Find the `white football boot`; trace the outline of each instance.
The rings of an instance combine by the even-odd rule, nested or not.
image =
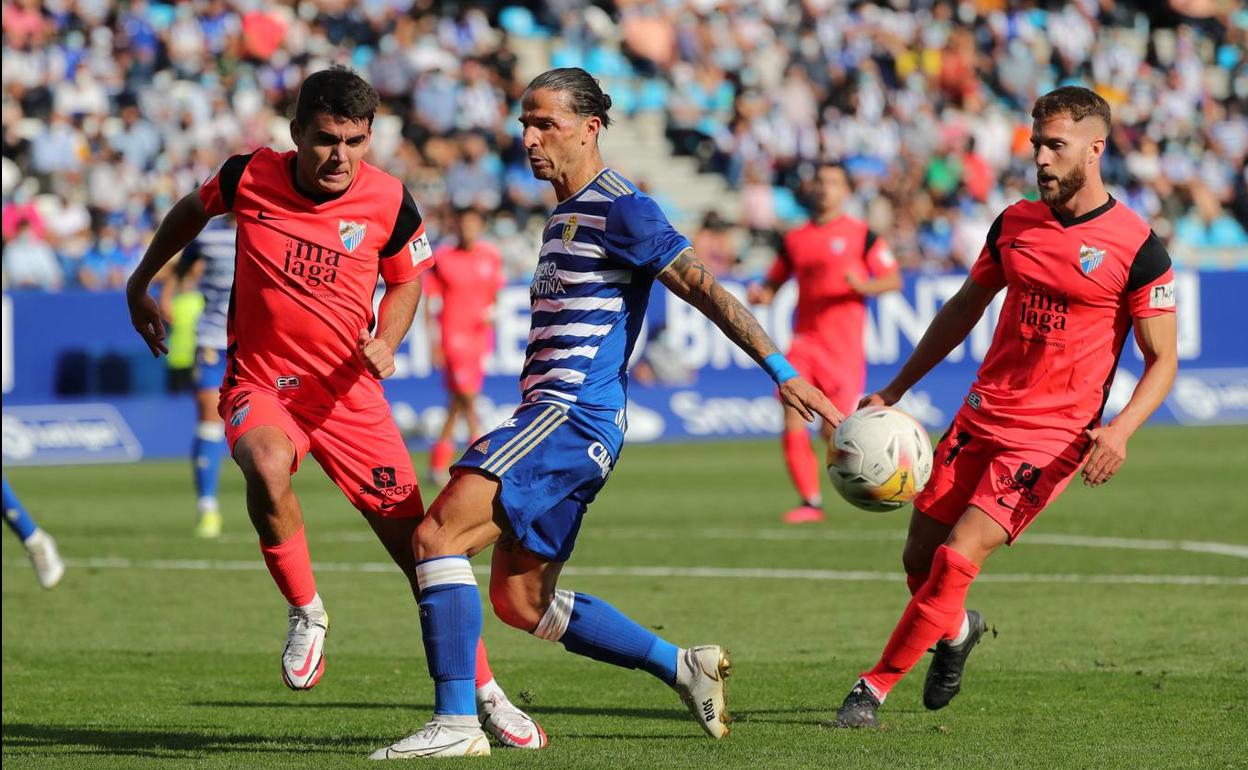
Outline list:
[[[542,728],[533,718],[510,702],[506,695],[500,691],[491,694],[486,698],[478,700],[478,719],[483,730],[493,737],[504,747],[522,749],[542,749],[548,744],[548,739]]]
[[[436,714],[433,719],[417,732],[371,754],[369,759],[376,760],[410,759],[430,757],[490,756],[490,745],[486,735],[477,724],[474,717],[453,717]]]
[[[715,739],[722,739],[728,735],[730,718],[726,705],[726,679],[731,675],[731,664],[728,650],[716,645],[706,645],[678,651],[676,678],[673,686],[695,719],[709,736]]]
[[[324,668],[324,646],[329,620],[318,593],[309,605],[302,607],[289,607],[289,628],[287,640],[282,656],[282,670],[284,683],[293,690],[310,690],[321,678]]]
[[[28,556],[35,570],[38,582],[45,589],[51,589],[59,583],[65,572],[65,566],[58,552],[54,539],[41,529],[36,529],[23,543]]]

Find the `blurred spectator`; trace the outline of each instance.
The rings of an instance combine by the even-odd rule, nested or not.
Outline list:
[[[803,216],[800,194],[815,160],[841,158],[857,182],[854,209],[888,237],[903,266],[935,270],[973,260],[987,226],[1005,204],[1035,193],[1029,142],[1030,106],[1038,95],[1062,83],[1084,82],[1111,101],[1116,123],[1104,161],[1112,195],[1147,217],[1180,262],[1248,265],[1248,13],[1233,3],[1208,3],[1200,20],[1167,3],[1045,2],[1038,0],[890,3],[671,0],[667,2],[563,0],[543,4],[437,3],[426,0],[330,0],[47,3],[7,0],[3,4],[4,271],[13,285],[11,248],[37,284],[114,288],[169,205],[207,178],[226,156],[266,145],[289,149],[288,119],[303,76],[337,62],[366,72],[383,96],[370,159],[405,180],[436,239],[452,205],[467,205],[485,211],[511,277],[522,278],[532,267],[553,192],[530,174],[515,119],[526,79],[547,66],[586,66],[615,98],[614,118],[659,114],[674,153],[692,156],[703,171],[721,173],[739,194],[743,221],[704,226],[695,236],[725,273],[742,274],[769,260],[775,233]],[[42,264],[50,247],[60,271]],[[657,178],[655,195],[671,194]]]
[[[62,286],[63,278],[61,267],[51,246],[35,234],[29,222],[23,222],[18,225],[16,237],[7,243],[4,250],[4,273],[7,286],[16,289],[31,288],[49,290],[56,290]]]

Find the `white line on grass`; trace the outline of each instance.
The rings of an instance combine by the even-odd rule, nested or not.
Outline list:
[[[905,576],[897,572],[800,569],[643,566],[627,567],[586,567],[568,566],[561,571],[563,575],[599,577],[642,577],[829,581],[834,582],[901,582]],[[981,582],[1012,583],[1055,583],[1222,586],[1248,586],[1248,577],[1204,575],[1132,574],[1075,574],[989,573],[976,578]],[[263,571],[266,567],[258,560],[138,560],[116,557],[65,559],[67,566],[77,569],[130,569],[168,571]],[[317,562],[313,568],[321,572],[366,573],[392,573],[397,569],[393,564],[384,562]],[[488,567],[483,565],[473,568],[478,575],[488,575]],[[17,566],[19,560],[5,560],[4,567]]]
[[[711,528],[682,531],[652,529],[604,527],[586,529],[579,537],[592,539],[607,538],[614,540],[685,540],[689,539],[763,541],[839,541],[902,542],[906,533],[898,531],[859,531],[810,528],[766,529],[745,529]],[[1036,533],[1023,535],[1020,546],[1033,545],[1110,549],[1204,553],[1248,559],[1248,545],[1203,541],[1150,539]],[[375,542],[375,536],[370,531],[313,534],[312,539],[324,542]],[[230,543],[255,542],[255,535],[224,535],[217,542]]]

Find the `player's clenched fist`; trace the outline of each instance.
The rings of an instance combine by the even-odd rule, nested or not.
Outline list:
[[[360,329],[357,339],[357,352],[361,361],[372,375],[379,379],[384,379],[394,374],[396,370],[394,363],[393,352],[390,347],[384,340],[372,337],[367,330]]]

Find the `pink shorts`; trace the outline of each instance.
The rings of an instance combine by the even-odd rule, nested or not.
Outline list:
[[[272,392],[245,385],[239,385],[222,392],[219,411],[226,424],[226,437],[232,453],[238,440],[252,430],[265,426],[277,427],[290,439],[296,450],[290,473],[296,472],[304,456],[310,451],[329,477],[358,510],[388,517],[423,516],[424,510],[416,475],[407,449],[391,416],[388,404],[380,395],[362,406],[339,403],[313,406],[281,398]]]
[[[865,374],[861,362],[849,367],[845,361],[837,361],[835,356],[817,343],[797,337],[793,343],[786,357],[801,376],[823,392],[842,414],[847,415],[854,411],[862,394],[865,383]]]
[[[1038,448],[1006,444],[992,437],[990,433],[958,416],[936,446],[932,477],[914,502],[915,509],[927,516],[949,526],[954,526],[970,505],[982,509],[1006,530],[1010,542],[1017,538],[1046,506],[1060,495],[1080,467],[1088,445],[1086,437],[1074,435],[1066,449],[1057,454]]]

